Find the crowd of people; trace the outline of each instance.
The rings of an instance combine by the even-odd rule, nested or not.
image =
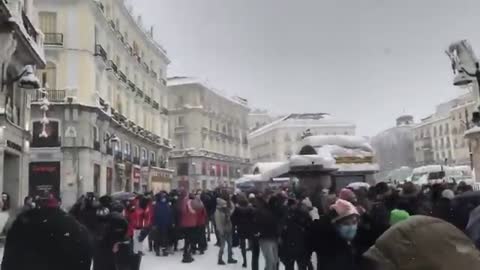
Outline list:
[[[52,195],[42,198],[26,198],[24,206],[8,229],[1,270],[59,269],[86,270],[93,264],[93,270],[139,270],[143,254],[151,252],[157,256],[167,256],[182,251],[182,263],[194,263],[194,256],[202,256],[209,247],[208,242],[214,240],[218,250],[217,265],[237,264],[233,249],[239,246],[242,267],[259,270],[259,257],[263,256],[266,270],[276,270],[280,268],[305,270],[424,269],[480,269],[480,194],[463,183],[456,185],[438,184],[420,187],[410,183],[393,187],[383,182],[369,188],[345,188],[337,192],[322,189],[312,193],[300,188],[256,191],[243,193],[222,189],[189,193],[180,191],[139,194],[128,193],[98,197],[91,193],[82,196],[68,212],[62,210],[60,200]],[[148,242],[148,250],[143,250],[144,242]]]

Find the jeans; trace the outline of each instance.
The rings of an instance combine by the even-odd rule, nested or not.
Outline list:
[[[219,259],[222,259],[223,257],[225,246],[226,243],[227,245],[228,259],[232,259],[233,258],[232,241],[232,232],[229,232],[225,233],[219,234],[219,242],[220,246],[219,253]]]
[[[260,248],[262,252],[265,259],[266,266],[265,270],[276,270],[279,262],[278,251],[278,243],[276,240],[268,239],[260,239],[259,242]]]

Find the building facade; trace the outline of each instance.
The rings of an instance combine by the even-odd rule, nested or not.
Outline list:
[[[175,147],[170,156],[170,162],[176,170],[175,182],[177,186],[189,190],[201,188],[211,189],[220,186],[231,186],[235,180],[248,171],[250,165],[247,133],[248,135],[248,120],[249,108],[245,100],[240,98],[229,98],[219,93],[204,83],[196,79],[187,77],[176,77],[169,79],[169,101],[170,135],[174,142]]]
[[[470,123],[470,119],[466,116],[471,115],[474,106],[470,94],[465,94],[437,106],[434,114],[424,119],[414,127],[414,142],[415,160],[417,166],[435,164],[462,165],[470,165],[470,154],[468,141],[464,136],[465,131]]]
[[[410,167],[415,165],[414,138],[414,131],[413,133],[414,123],[413,116],[407,115],[396,118],[396,126],[381,132],[371,139],[371,144],[375,151],[375,156],[380,170],[379,175],[382,179],[387,176],[390,171],[400,168],[404,166]]]
[[[251,111],[248,118],[250,132],[257,129],[272,122],[275,118],[266,110],[265,110],[256,109]]]
[[[72,1],[36,0],[41,28],[45,34],[46,68],[40,71],[38,75],[47,95],[40,92],[32,97],[33,116],[31,124],[33,130],[32,147],[32,161],[30,165],[30,193],[37,193],[48,188],[61,194],[66,205],[72,202],[82,193],[91,191],[102,194],[125,190],[145,191],[159,185],[168,186],[172,174],[167,168],[168,153],[171,148],[168,133],[166,70],[170,62],[164,49],[154,41],[153,32],[145,30],[140,17],[135,18],[132,11],[122,0]],[[45,97],[51,102],[46,116],[49,120],[47,126],[42,123],[44,116],[42,109]],[[52,178],[56,178],[55,183],[42,183]]]
[[[284,117],[253,131],[249,135],[251,159],[253,163],[262,162],[284,161],[297,151],[297,143],[301,140],[304,133],[307,129],[313,135],[355,135],[356,124],[345,121],[338,120],[325,113],[317,113],[313,114],[290,114]]]
[[[0,1],[0,51],[1,71],[0,76],[1,80],[0,103],[0,192],[5,192],[10,195],[13,208],[20,205],[28,192],[28,170],[30,146],[29,140],[30,136],[30,128],[29,124],[31,115],[29,101],[29,96],[40,87],[38,80],[35,76],[35,69],[45,67],[45,62],[43,52],[43,35],[40,30],[33,1],[14,0],[10,1]]]

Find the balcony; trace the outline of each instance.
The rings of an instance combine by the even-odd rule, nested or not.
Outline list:
[[[163,107],[161,107],[160,111],[161,109],[161,114],[166,115],[170,114],[169,113],[167,108]]]
[[[116,73],[118,72],[118,68],[116,64],[111,60],[110,61],[109,59],[108,64],[112,71]]]
[[[148,167],[149,165],[149,164],[148,160],[143,160],[141,163],[142,167]]]
[[[121,151],[118,151],[117,153],[116,151],[114,157],[116,161],[123,161],[123,155]]]
[[[102,2],[98,1],[96,1],[97,4],[99,9],[103,12],[105,12],[105,8]]]
[[[151,104],[151,98],[147,95],[145,95],[144,102],[148,104]]]
[[[170,146],[170,140],[166,139],[163,139],[163,144],[168,147]]]
[[[152,104],[153,109],[159,110],[159,103],[155,101],[153,101]]]
[[[63,46],[64,42],[63,34],[61,33],[44,33],[45,37],[44,38],[44,45],[53,46]]]
[[[111,20],[108,22],[111,28],[115,30],[116,30],[116,26],[114,21],[112,20]]]
[[[134,157],[133,159],[133,163],[137,165],[140,165],[140,158],[138,157]]]
[[[118,74],[118,75],[121,81],[125,83],[127,83],[127,78],[125,74],[121,71],[119,69]]]
[[[23,25],[26,31],[31,38],[37,43],[38,43],[38,34],[35,28],[26,14],[22,9],[22,17]]]
[[[144,62],[142,62],[142,65],[148,74],[150,71],[150,69],[148,65]]]
[[[132,92],[135,92],[136,87],[134,83],[132,81],[128,80],[127,83],[130,88]]]
[[[142,98],[144,97],[144,93],[141,89],[140,91],[140,88],[136,88],[136,96]]]
[[[105,50],[100,44],[96,44],[95,47],[95,52],[94,56],[99,56],[105,61],[107,60],[107,56],[108,56],[106,51]]]
[[[130,162],[132,161],[132,157],[130,153],[126,154],[128,153],[124,154],[124,160]]]
[[[185,133],[186,131],[185,127],[183,126],[178,126],[177,128],[176,126],[174,130],[175,134]]]
[[[156,161],[155,160],[151,160],[150,162],[150,166],[155,167],[159,166],[158,165]]]
[[[99,151],[100,151],[100,142],[98,141],[94,141],[93,146],[94,150]]]
[[[50,102],[64,102],[65,100],[66,94],[66,90],[48,89],[49,90],[45,90],[47,97]],[[31,97],[31,102],[38,102],[42,100],[44,96],[43,92],[39,90],[36,90]]]

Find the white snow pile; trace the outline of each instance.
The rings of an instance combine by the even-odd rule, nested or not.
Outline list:
[[[378,164],[372,163],[357,163],[359,164],[351,163],[347,163],[343,164],[336,164],[336,166],[334,167],[338,168],[339,171],[346,172],[351,172],[370,171],[379,171],[379,167]]]
[[[261,182],[263,180],[261,175],[243,175],[242,177],[236,180],[235,179],[235,184],[238,185],[253,182]]]
[[[362,149],[359,149],[347,148],[337,145],[327,145],[314,149],[316,150],[318,154],[323,153],[329,153],[333,158],[342,157],[356,157],[361,158],[370,157],[374,156],[372,151],[366,151]]]
[[[267,181],[273,178],[276,178],[285,174],[289,172],[290,170],[290,162],[286,161],[287,162],[272,162],[275,164],[271,164],[268,166],[270,166],[268,170],[264,170],[264,171],[260,173],[262,179]]]
[[[254,171],[258,171],[258,174],[261,174],[270,170],[272,170],[278,167],[283,165],[286,162],[259,162],[254,165]]]
[[[415,174],[423,174],[433,172],[439,172],[448,168],[447,166],[439,165],[425,165],[427,166],[423,166],[415,168],[412,173]]]
[[[476,126],[474,127],[469,129],[465,131],[464,136],[472,135],[473,134],[480,133],[480,126]]]
[[[40,86],[40,80],[36,77],[34,73],[33,68],[31,65],[26,65],[23,69],[21,73],[25,73],[24,74],[20,79],[20,84],[25,84],[36,85]]]
[[[327,145],[336,145],[344,147],[344,148],[361,149],[368,152],[373,152],[373,150],[367,139],[358,136],[342,135],[318,135],[316,136],[311,136],[304,138],[302,142],[302,146],[309,145],[315,148],[320,147]]]

